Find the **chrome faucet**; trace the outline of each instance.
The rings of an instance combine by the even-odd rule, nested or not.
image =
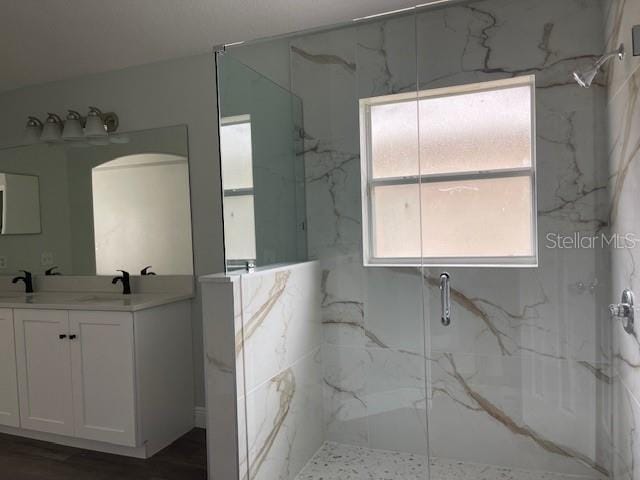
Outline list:
[[[115,285],[118,281],[121,281],[123,285],[123,295],[127,295],[131,294],[130,278],[130,274],[126,271],[122,270],[116,270],[122,273],[122,275],[114,277],[111,283]]]
[[[21,271],[25,274],[22,276],[18,276],[13,278],[12,281],[13,285],[19,281],[23,281],[25,285],[25,293],[29,294],[34,292],[33,287],[32,274],[25,270]]]

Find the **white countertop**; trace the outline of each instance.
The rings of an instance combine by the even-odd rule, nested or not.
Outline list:
[[[96,311],[117,311],[134,312],[180,301],[192,299],[193,295],[185,293],[135,293],[128,295],[94,292],[38,292],[31,294],[20,294],[13,292],[0,292],[0,308],[29,309],[85,310]]]

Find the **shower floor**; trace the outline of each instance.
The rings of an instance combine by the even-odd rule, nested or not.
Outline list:
[[[424,456],[412,454],[372,449],[327,442],[318,451],[296,478],[296,480],[426,480]],[[431,459],[431,480],[585,480],[589,477],[514,469],[510,468],[440,459]]]

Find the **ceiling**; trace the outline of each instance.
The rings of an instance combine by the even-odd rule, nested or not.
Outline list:
[[[417,2],[408,0],[95,0],[0,0],[0,92],[31,85],[212,51],[214,45],[261,38],[338,23],[364,16],[410,6]]]

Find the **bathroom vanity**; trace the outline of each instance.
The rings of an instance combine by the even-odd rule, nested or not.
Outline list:
[[[146,458],[168,445],[194,426],[194,407],[190,293],[142,293],[127,295],[95,292],[46,292],[27,295],[14,292],[0,292],[0,432],[117,454]]]
[[[123,133],[103,144],[34,144],[0,149],[0,183],[3,219],[0,234],[0,432],[78,447],[147,459],[195,427],[195,402],[192,324],[192,304],[194,296],[193,258],[186,126],[171,127]]]

